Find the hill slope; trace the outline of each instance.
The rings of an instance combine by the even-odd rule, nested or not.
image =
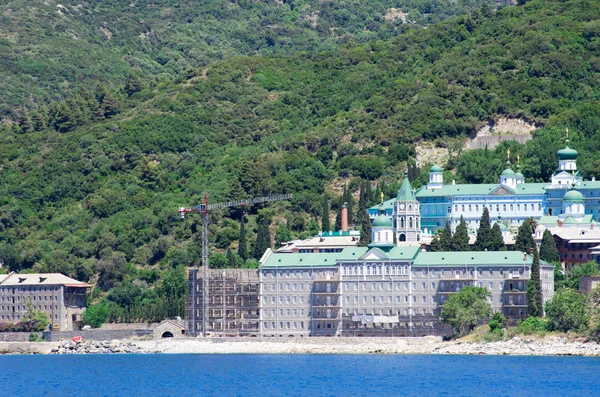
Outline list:
[[[189,68],[200,67],[215,61],[241,55],[288,53],[307,50],[316,51],[335,47],[338,43],[391,37],[399,32],[402,21],[398,13],[389,12],[395,6],[407,12],[410,20],[422,24],[433,23],[451,16],[459,15],[490,0],[407,0],[401,3],[390,0],[376,0],[365,2],[353,0],[329,1],[306,0],[298,1],[268,1],[184,0],[174,2],[170,0],[141,1],[109,0],[69,1],[47,0],[6,0],[0,6],[0,116],[10,114],[15,106],[26,105],[31,108],[48,98],[61,98],[84,83],[122,84],[130,73],[140,73],[146,76],[177,75]]]
[[[257,213],[272,218],[279,240],[314,233],[324,194],[330,197],[333,209],[337,208],[340,191],[332,188],[346,181],[350,190],[356,192],[360,178],[385,182],[385,195],[394,194],[401,173],[414,155],[413,143],[422,139],[437,140],[441,146],[472,132],[480,122],[500,114],[518,114],[547,125],[526,145],[506,143],[493,152],[477,150],[453,158],[446,167],[455,170],[458,181],[487,182],[495,179],[502,168],[505,148],[524,159],[523,172],[529,180],[546,180],[556,165],[555,152],[562,144],[560,137],[566,125],[576,132],[571,144],[582,153],[579,164],[586,177],[599,176],[600,116],[600,10],[598,2],[583,0],[552,2],[539,0],[493,13],[486,9],[424,29],[411,27],[397,37],[359,44],[348,43],[334,50],[265,56],[236,57],[193,70],[187,75],[145,79],[113,90],[93,89],[79,91],[66,102],[50,103],[46,112],[38,112],[39,125],[2,126],[0,201],[0,258],[8,268],[61,272],[98,283],[112,302],[128,311],[128,319],[176,313],[177,302],[161,307],[167,296],[180,296],[184,292],[181,266],[199,263],[198,217],[177,220],[176,207],[198,203],[205,188],[213,201],[278,192],[295,192],[295,200],[275,204]],[[215,213],[210,231],[215,251],[237,248],[239,213]],[[219,255],[212,262],[220,266],[243,264],[235,255]],[[251,209],[247,232],[254,236],[257,209]],[[419,183],[424,176],[411,167],[411,176]]]

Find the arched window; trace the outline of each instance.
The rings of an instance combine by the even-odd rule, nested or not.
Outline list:
[[[520,212],[520,204],[517,204],[517,208],[516,206],[517,209],[517,212]]]
[[[413,210],[413,206],[411,205],[409,205],[408,208],[409,211],[412,211]]]
[[[465,206],[463,205],[465,204],[461,205],[461,212],[464,212],[465,210]]]
[[[514,207],[513,208],[513,204],[510,204],[510,211],[513,211]]]
[[[504,204],[503,207],[503,211],[506,211],[507,207],[506,209],[506,204]]]
[[[500,211],[500,207],[498,203],[496,206],[496,211],[499,212]]]
[[[404,228],[405,226],[405,222],[404,217],[401,217],[400,220],[400,228]]]
[[[475,206],[475,211],[478,212],[479,212],[479,206],[477,203]]]
[[[413,228],[413,218],[411,217],[409,217],[409,228]]]
[[[470,203],[468,206],[468,211],[471,212],[472,211],[472,207]]]

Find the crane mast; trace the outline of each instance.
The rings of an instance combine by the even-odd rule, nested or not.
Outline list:
[[[285,200],[293,198],[293,194],[279,194],[239,200],[235,200],[218,203],[208,204],[208,197],[205,191],[202,204],[190,208],[182,207],[178,207],[178,212],[181,219],[184,219],[187,213],[200,213],[202,220],[202,269],[203,273],[202,298],[202,334],[206,337],[208,330],[209,306],[209,251],[208,234],[209,212],[211,210],[240,206],[244,207],[248,205],[264,203],[275,201]],[[192,309],[193,317],[195,317],[196,303],[196,291],[193,287],[190,292],[192,303]],[[197,333],[195,321],[190,321],[189,326],[189,331],[192,335]]]

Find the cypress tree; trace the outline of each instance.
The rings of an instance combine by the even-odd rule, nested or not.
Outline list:
[[[238,253],[243,260],[247,260],[248,258],[248,254],[246,237],[245,228],[245,218],[243,215],[240,223],[239,238],[238,249]]]
[[[540,258],[537,250],[534,246],[533,262],[532,262],[530,279],[527,286],[528,310],[529,316],[540,317],[543,315],[542,297],[541,293],[540,284]]]
[[[269,221],[268,217],[265,213],[261,213],[258,217],[258,226],[256,242],[254,252],[254,258],[259,260],[268,248],[271,248],[271,239],[269,227]]]
[[[529,254],[531,249],[535,247],[535,242],[532,235],[532,227],[530,219],[526,219],[519,228],[515,242],[514,250],[524,252]]]
[[[235,268],[236,266],[236,262],[233,253],[230,248],[227,248],[226,253],[226,255],[228,263],[229,268]]]
[[[445,228],[443,230],[440,236],[439,243],[440,241],[440,247],[442,251],[452,251],[452,235],[451,228],[449,222],[446,222]]]
[[[339,199],[338,204],[338,209],[336,215],[335,227],[334,231],[341,231],[342,227],[342,214],[341,214],[344,201],[344,198],[345,194],[342,194]]]
[[[468,230],[466,224],[462,215],[461,214],[460,222],[456,229],[454,234],[451,240],[451,251],[470,251]]]
[[[365,181],[365,209],[369,207],[372,203],[373,199],[371,185],[370,181]]]
[[[369,217],[368,213],[365,209],[362,213],[362,218],[361,227],[362,225],[361,235],[360,239],[357,245],[362,247],[367,246],[372,242],[371,237],[372,232],[371,221]]]
[[[489,236],[491,232],[489,212],[487,207],[484,207],[482,215],[480,219],[479,226],[477,233],[476,240],[474,246],[474,251],[484,251],[487,247],[487,243]]]
[[[433,238],[430,244],[430,250],[431,252],[435,252],[442,251],[440,240],[438,235],[436,233]]]
[[[495,223],[490,232],[487,247],[488,251],[506,251],[507,249],[504,243],[504,241],[500,226],[498,223]]]
[[[546,229],[543,234],[543,236],[540,247],[540,259],[550,263],[553,262],[560,262],[560,255],[558,250],[556,247],[555,241],[550,231]]]
[[[354,223],[354,216],[353,212],[354,208],[354,200],[351,192],[345,187],[344,190],[344,200],[343,200],[346,204],[347,208],[348,220],[348,225],[350,225]]]
[[[323,202],[322,212],[321,223],[321,231],[326,232],[330,231],[329,207],[329,204],[326,196],[325,195]]]

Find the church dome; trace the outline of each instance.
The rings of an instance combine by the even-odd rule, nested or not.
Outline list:
[[[515,176],[515,172],[512,169],[508,168],[501,173],[501,176]]]
[[[570,190],[564,195],[563,200],[565,202],[584,202],[584,196],[579,192],[575,190]]]
[[[524,176],[519,170],[516,174],[515,172],[515,177],[517,178],[524,179]]]
[[[576,160],[578,153],[576,150],[572,149],[567,145],[564,149],[559,150],[557,153],[559,160]]]
[[[373,222],[372,226],[375,227],[393,227],[393,225],[391,219],[387,216],[382,214],[378,216],[377,216]]]
[[[436,164],[437,165],[435,165],[431,167],[430,172],[443,172],[443,170],[440,166]]]

